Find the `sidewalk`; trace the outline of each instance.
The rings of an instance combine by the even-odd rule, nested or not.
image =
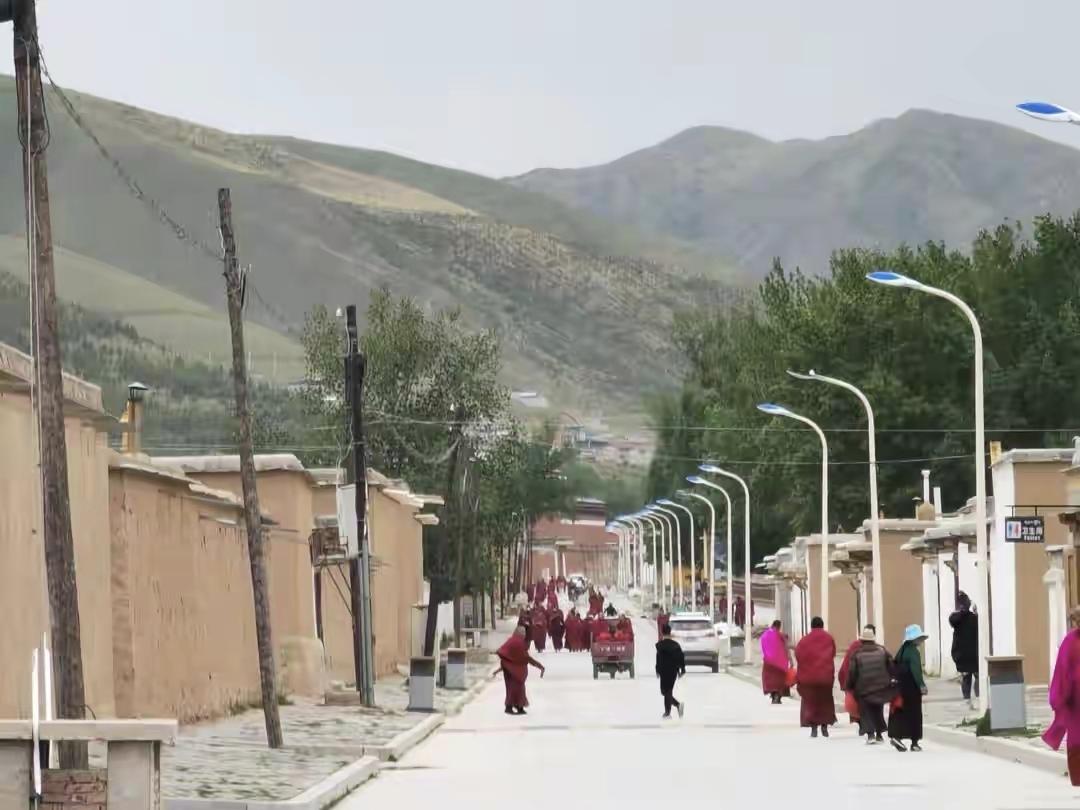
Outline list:
[[[980,713],[962,698],[959,678],[946,679],[927,677],[928,694],[923,702],[925,736],[928,740],[974,748],[982,741],[1001,741],[1003,745],[983,746],[983,750],[1012,760],[1026,759],[1030,763],[1052,770],[1066,768],[1064,747],[1058,752],[1051,751],[1040,738],[1041,732],[1049,725],[1052,715],[1048,703],[1046,686],[1029,687],[1026,696],[1027,720],[1028,732],[977,737],[975,725]],[[731,664],[729,674],[749,683],[760,685],[760,662],[751,665]],[[838,721],[843,724],[848,721],[847,713],[843,711],[844,695],[837,685],[834,690]],[[798,699],[797,690],[793,690],[792,698]],[[1026,749],[1032,756],[1020,756]],[[842,659],[837,658],[837,670]]]
[[[280,801],[294,798],[365,755],[385,759],[390,741],[439,715],[407,712],[408,689],[405,677],[392,676],[376,682],[376,709],[324,705],[308,699],[279,707],[286,747],[275,752],[266,747],[262,709],[251,710],[235,716],[181,728],[175,747],[162,749],[163,796],[167,799],[206,799]],[[467,685],[471,687],[487,679],[493,668],[493,658],[484,662],[470,661],[467,667]],[[445,713],[468,692],[436,689],[436,712]]]

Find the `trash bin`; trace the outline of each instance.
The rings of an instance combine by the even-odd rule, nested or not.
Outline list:
[[[409,692],[408,711],[430,712],[434,710],[435,678],[436,674],[435,661],[434,657],[413,657],[410,661]]]
[[[452,648],[447,650],[446,670],[444,688],[452,690],[466,690],[466,650],[458,648]]]
[[[1008,730],[1027,729],[1026,709],[1026,692],[1023,674],[1023,656],[988,656],[986,660],[989,684],[990,728],[992,732]]]

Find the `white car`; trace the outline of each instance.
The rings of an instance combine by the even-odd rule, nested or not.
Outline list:
[[[721,644],[720,636],[710,617],[703,613],[681,613],[673,615],[669,618],[673,639],[679,643],[682,648],[687,665],[701,665],[710,667],[714,673],[719,671],[720,664]]]

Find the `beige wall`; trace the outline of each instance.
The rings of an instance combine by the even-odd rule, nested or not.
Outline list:
[[[922,535],[923,529],[908,531],[889,530],[882,526],[880,534],[883,603],[885,611],[884,643],[889,650],[895,652],[903,642],[904,630],[910,624],[922,624],[924,620],[922,573],[922,561],[900,548],[914,537]]]
[[[292,636],[315,638],[314,595],[311,563],[308,541],[314,525],[313,490],[306,473],[295,471],[259,471],[256,480],[261,511],[270,515],[277,525],[270,527],[267,559],[271,601],[271,618],[275,642],[279,646],[284,638]],[[239,472],[196,472],[188,475],[212,488],[227,491],[242,497],[242,487]]]
[[[857,596],[846,577],[830,577],[829,582],[829,623],[827,629],[833,635],[839,649],[844,649],[858,634]],[[810,545],[808,549],[809,571],[808,577],[809,591],[809,614],[807,621],[821,614],[821,592],[820,577],[821,545]]]
[[[423,598],[423,569],[422,526],[414,519],[415,509],[401,504],[373,488],[370,495],[370,521],[369,534],[372,545],[372,601],[376,674],[380,676],[394,672],[398,665],[407,665],[411,652],[411,618],[413,607]],[[351,619],[345,604],[349,597],[349,574],[347,564],[324,568],[322,593],[324,638],[327,674],[333,679],[352,682],[354,678]]]
[[[115,682],[118,715],[125,717],[176,717],[184,722],[219,715],[234,705],[255,703],[261,699],[249,563],[241,511],[237,506],[192,496],[186,483],[136,471],[114,469],[110,475],[110,496]]]
[[[1044,684],[1049,682],[1051,665],[1047,640],[1049,633],[1049,619],[1047,607],[1047,590],[1042,578],[1049,568],[1049,561],[1045,550],[1047,546],[1066,545],[1070,542],[1068,528],[1058,520],[1055,513],[1061,509],[1040,509],[1039,513],[1045,516],[1045,544],[1014,544],[1015,564],[1015,618],[1017,654],[1024,656],[1024,674],[1027,683]],[[1017,504],[1045,504],[1060,505],[1065,503],[1067,481],[1062,472],[1061,461],[1043,463],[1022,463],[1014,465],[1015,499]],[[1016,514],[1029,514],[1031,510],[1016,509]]]
[[[28,717],[30,712],[30,656],[47,628],[47,594],[44,572],[35,425],[27,395],[16,393],[0,393],[0,536],[0,614],[5,617],[4,631],[0,633],[0,717]],[[74,416],[66,419],[70,498],[79,596],[86,702],[100,716],[112,716],[114,709],[112,682],[109,574],[108,475],[104,435]]]

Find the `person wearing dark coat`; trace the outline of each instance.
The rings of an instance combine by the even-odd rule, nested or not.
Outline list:
[[[860,645],[851,655],[846,690],[853,692],[858,703],[860,735],[867,736],[867,744],[879,744],[883,742],[883,734],[887,729],[884,717],[884,705],[890,702],[895,695],[892,672],[894,663],[886,649],[875,642],[875,631],[867,627],[860,633]]]
[[[664,718],[670,718],[672,706],[678,711],[680,718],[684,716],[685,704],[676,699],[673,695],[673,688],[678,678],[684,676],[686,671],[684,654],[682,648],[671,636],[671,628],[669,624],[665,624],[662,629],[662,639],[656,643],[656,673],[660,680],[660,689],[664,699]]]
[[[957,596],[957,610],[950,615],[949,622],[953,630],[951,654],[957,670],[961,675],[961,684],[963,699],[971,701],[973,688],[975,697],[979,695],[978,674],[979,670],[978,649],[978,616],[971,608],[971,601],[967,594],[962,591]]]
[[[897,751],[903,752],[907,750],[902,740],[911,740],[910,750],[917,752],[922,750],[919,744],[923,735],[923,723],[922,700],[927,691],[923,670],[920,648],[927,637],[919,625],[909,625],[905,631],[905,639],[894,659],[894,673],[898,690],[898,699],[893,702],[890,712],[888,727],[890,742]]]

